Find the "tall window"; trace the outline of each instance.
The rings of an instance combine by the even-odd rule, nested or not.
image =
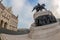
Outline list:
[[[1,20],[1,25],[0,23],[1,27],[2,29],[3,24],[3,20]]]
[[[4,27],[6,30],[7,26],[7,22],[4,23]]]

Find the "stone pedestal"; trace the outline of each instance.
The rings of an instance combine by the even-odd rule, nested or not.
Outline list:
[[[39,26],[46,25],[57,22],[56,18],[55,17],[52,13],[53,12],[47,11],[40,11],[35,13],[34,13],[33,17],[35,22],[36,27]]]
[[[60,29],[59,22],[54,22],[49,24],[41,26],[36,26],[36,24],[35,23],[31,24],[30,32],[28,36],[30,37],[28,38],[31,38],[33,40],[60,40],[59,36],[60,38]],[[40,12],[36,12],[33,17],[35,18],[33,19],[35,19],[40,16],[48,15],[52,15],[53,17],[53,14],[49,11],[38,11]],[[51,18],[51,20],[52,20],[52,19]]]
[[[36,12],[34,13],[33,17],[35,20],[38,16],[47,15],[53,15],[51,11],[44,10],[46,11],[42,11]]]
[[[60,27],[58,22],[56,23],[55,23],[43,26],[35,27],[33,26],[30,28],[31,30],[29,34],[29,36],[31,39],[38,40],[55,40],[59,39],[60,40],[59,36],[60,38]]]

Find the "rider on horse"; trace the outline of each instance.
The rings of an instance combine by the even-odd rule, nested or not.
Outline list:
[[[46,10],[45,8],[45,4],[40,5],[38,2],[38,5],[35,6],[32,11],[34,11],[36,8],[37,13],[40,9],[41,12],[43,8],[44,9]]]

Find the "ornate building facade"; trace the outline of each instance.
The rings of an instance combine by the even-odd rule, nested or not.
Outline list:
[[[0,4],[0,28],[2,28],[10,30],[17,31],[18,18],[17,16],[16,18],[16,16],[11,13],[13,13],[11,9],[11,6],[10,8],[6,8],[1,2]]]

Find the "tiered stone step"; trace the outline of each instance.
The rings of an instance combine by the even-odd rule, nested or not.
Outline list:
[[[29,34],[21,35],[12,35],[4,34],[0,34],[1,38],[1,40],[31,40],[27,37],[28,35]]]
[[[30,39],[31,38],[34,40],[60,40],[59,36],[60,38],[60,28],[59,23],[53,23],[55,24],[51,24],[43,26],[35,27],[31,27],[32,30],[31,31],[29,35],[30,35]]]

